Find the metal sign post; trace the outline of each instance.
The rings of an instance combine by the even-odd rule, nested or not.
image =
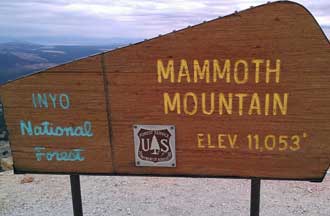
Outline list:
[[[260,202],[260,187],[261,179],[259,178],[252,178],[251,181],[251,190],[250,207],[250,216],[259,216]]]
[[[81,197],[80,180],[79,175],[75,175],[70,175],[70,180],[72,197],[73,209],[74,216],[83,216],[82,203]]]
[[[74,216],[83,216],[82,204],[81,195],[80,180],[79,175],[70,175],[70,179],[72,196],[73,210]],[[259,178],[252,178],[251,181],[251,187],[250,208],[250,216],[259,216],[260,204],[260,189],[261,179]]]
[[[80,179],[79,175],[70,175],[70,180],[72,196],[73,210],[74,216],[83,216],[82,203],[81,196]],[[258,178],[255,178],[251,179],[251,193],[250,204],[251,202],[250,209],[250,216],[259,216],[260,202],[260,184],[261,180]]]

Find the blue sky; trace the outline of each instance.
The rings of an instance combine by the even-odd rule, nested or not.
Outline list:
[[[101,43],[107,43],[111,38],[115,39],[122,38],[137,38],[141,39],[154,37],[160,34],[164,34],[175,29],[179,29],[221,16],[229,14],[236,10],[240,10],[266,3],[266,1],[232,0],[206,0],[202,1],[188,0],[159,0],[157,1],[147,0],[49,0],[0,0],[0,41],[9,40],[18,40],[35,42],[40,41],[44,43],[64,43],[89,44],[98,41]],[[324,30],[328,37],[330,37],[330,0],[319,0],[315,1],[307,0],[299,0],[298,2],[302,4],[310,10]]]

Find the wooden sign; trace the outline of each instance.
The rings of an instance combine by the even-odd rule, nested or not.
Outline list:
[[[236,13],[143,42],[62,65],[1,85],[0,94],[4,105],[5,117],[9,131],[16,173],[67,173],[123,175],[136,175],[256,177],[278,179],[322,180],[330,164],[330,43],[311,14],[303,6],[290,2],[276,2]],[[161,162],[171,161],[165,166],[159,166]]]

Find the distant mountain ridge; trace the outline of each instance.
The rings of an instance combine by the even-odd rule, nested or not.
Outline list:
[[[30,43],[20,42],[9,42],[0,44],[0,85],[10,80],[13,80],[25,75],[51,67],[67,62],[105,51],[114,49],[121,46],[123,46],[126,44],[117,43],[108,45],[98,46],[61,45],[42,45]]]

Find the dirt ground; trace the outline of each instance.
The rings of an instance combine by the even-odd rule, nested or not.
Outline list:
[[[139,177],[81,176],[81,183],[84,215],[89,216],[117,215],[156,216],[185,216],[218,215],[241,216],[249,215],[250,185],[250,180],[224,179],[190,178]],[[46,216],[62,216],[73,215],[72,211],[71,194],[69,180],[69,176],[59,175],[14,175],[9,171],[0,173],[0,216]],[[261,184],[261,210],[260,215],[267,216],[305,215],[330,216],[330,173],[322,183],[315,183],[291,181],[274,181],[264,180]],[[28,183],[22,183],[23,178],[26,182],[34,180]]]

